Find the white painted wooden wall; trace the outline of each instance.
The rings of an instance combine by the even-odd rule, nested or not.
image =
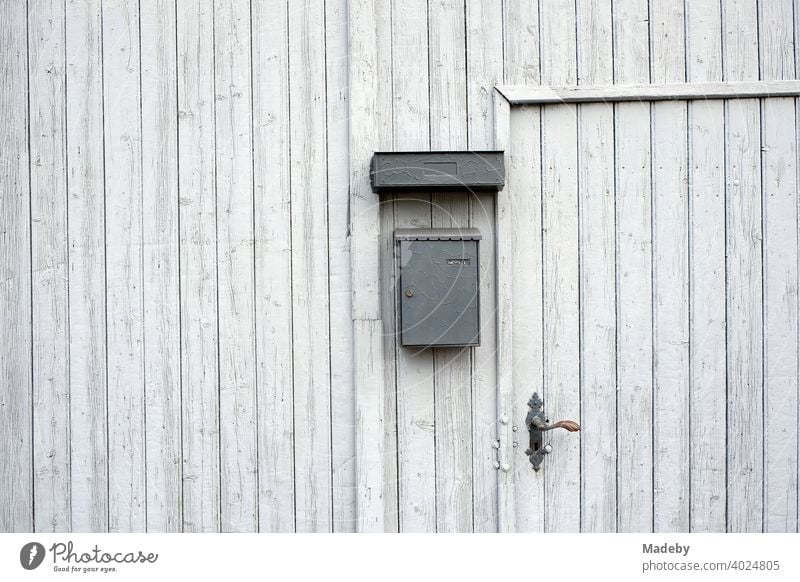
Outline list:
[[[798,305],[797,98],[496,107],[495,85],[578,85],[795,79],[800,8],[791,0],[252,0],[16,0],[0,3],[0,423],[0,531],[798,531]],[[482,346],[414,353],[395,344],[390,245],[394,227],[476,225],[484,234],[481,269]],[[401,194],[380,202],[369,188],[365,169],[374,150],[496,148],[507,149],[508,185],[499,195]],[[549,414],[582,422],[581,434],[551,434],[554,452],[536,474],[524,454],[526,402],[535,389],[544,395]]]

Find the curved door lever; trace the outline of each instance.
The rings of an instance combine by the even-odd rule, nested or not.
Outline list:
[[[577,422],[569,420],[564,420],[551,424],[549,424],[539,416],[535,416],[532,421],[533,426],[540,431],[549,431],[558,428],[562,428],[570,432],[575,432],[580,430],[580,426]]]
[[[570,420],[562,420],[551,424],[549,420],[545,415],[543,411],[543,403],[538,393],[534,393],[528,404],[530,409],[526,418],[526,425],[530,434],[529,447],[526,452],[535,471],[539,470],[545,455],[549,454],[552,450],[552,445],[543,443],[544,432],[559,428],[562,428],[569,432],[575,432],[580,430],[580,426],[577,422]]]

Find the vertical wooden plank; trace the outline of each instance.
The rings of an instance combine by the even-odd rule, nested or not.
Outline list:
[[[70,377],[72,532],[102,532],[108,529],[107,400],[105,280],[105,210],[103,115],[103,81],[101,6],[99,0],[83,2],[68,2],[66,6],[67,98],[67,119],[66,140],[68,176],[69,272]]]
[[[25,3],[4,3],[0,4],[0,72],[5,80],[0,91],[0,140],[3,144],[0,154],[0,223],[0,312],[0,324],[4,331],[0,343],[0,445],[7,453],[0,456],[0,528],[5,532],[25,532],[33,530],[32,426],[31,421],[32,390],[31,349],[31,259],[30,184],[29,180],[27,83],[28,78],[26,28],[27,16]]]
[[[253,168],[251,128],[250,10],[247,4],[230,0],[218,0],[214,5],[214,53],[217,219],[217,253],[219,328],[220,426],[221,530],[238,532],[257,531],[256,382],[254,315],[254,279]]]
[[[333,506],[333,531],[338,532],[351,532],[355,530],[356,519],[354,417],[353,367],[353,328],[350,316],[351,300],[348,225],[349,195],[348,144],[347,9],[346,0],[334,0],[325,3],[327,92],[328,188],[328,240],[329,250],[331,398]]]
[[[380,213],[369,184],[369,165],[372,154],[391,129],[379,115],[378,88],[378,26],[374,4],[366,0],[352,0],[348,3],[350,115],[350,226],[352,313],[354,332],[353,348],[356,421],[356,461],[357,531],[383,531],[385,520],[384,493],[385,478],[384,439],[385,378],[383,366],[381,297],[380,236]]]
[[[728,441],[727,498],[728,530],[734,532],[762,532],[763,518],[763,355],[762,220],[760,113],[759,100],[739,99],[726,102],[726,189],[727,309]],[[758,78],[758,37],[756,4],[754,0],[730,0],[723,6],[723,47],[724,79],[729,81]]]
[[[494,466],[497,415],[495,395],[496,389],[496,289],[494,225],[495,221],[495,194],[477,194],[471,201],[470,224],[480,230],[483,236],[480,260],[480,287],[481,345],[473,350],[472,376],[473,502],[474,528],[476,532],[497,532],[497,472]],[[486,150],[495,148],[495,124],[492,88],[503,82],[503,24],[502,1],[484,2],[470,0],[466,1],[467,59],[468,146],[472,150]]]
[[[499,531],[540,532],[544,530],[544,496],[543,479],[536,476],[524,452],[527,448],[524,421],[532,391],[543,393],[542,357],[541,166],[540,137],[541,107],[511,109],[506,101],[495,93],[496,147],[506,150],[506,187],[496,198],[497,340],[497,365],[498,527]],[[540,77],[539,2],[504,2],[504,82],[516,84],[538,84]]]
[[[28,31],[30,138],[31,247],[32,293],[33,391],[33,453],[35,532],[67,531],[70,527],[69,389],[69,362],[67,206],[67,181],[65,151],[65,20],[63,1],[48,0],[28,3]]]
[[[469,532],[473,529],[472,444],[472,405],[471,348],[434,348],[434,417],[437,490],[436,496],[437,532]],[[432,228],[457,228],[468,224],[469,212],[467,203],[456,196],[436,193],[431,195],[432,213]]]
[[[503,2],[504,15],[503,20],[504,32],[503,36],[504,68],[504,82],[509,84],[522,85],[531,85],[538,84],[540,79],[539,36],[539,0],[528,2]]]
[[[147,531],[164,532],[179,532],[182,528],[181,501],[181,430],[179,274],[178,233],[177,96],[176,7],[166,0],[144,0],[141,4],[141,35],[143,47],[152,47],[142,51],[142,146],[143,188],[144,292],[145,403],[147,472]]]
[[[547,413],[552,420],[580,419],[579,301],[578,226],[577,107],[573,105],[557,105],[544,108],[542,115],[542,214],[544,341],[544,392],[542,396]],[[570,532],[580,530],[580,435],[556,430],[548,435],[554,451],[547,459],[548,470],[543,473],[545,492],[545,531]],[[577,68],[575,2],[565,0],[541,5],[542,79],[544,83],[570,85],[576,84]]]
[[[646,103],[620,103],[615,106],[617,261],[617,424],[618,446],[617,478],[618,502],[617,530],[623,532],[648,532],[653,528],[652,417],[653,391],[652,364],[652,280],[651,263],[652,241],[651,225],[650,106]],[[614,4],[614,27],[615,83],[649,82],[647,4],[646,0],[623,0]]]
[[[437,530],[447,532],[473,531],[472,438],[472,380],[471,375],[472,349],[434,349],[434,388],[437,500]],[[428,17],[429,21],[430,125],[432,149],[465,149],[467,145],[467,126],[466,67],[465,9],[463,2],[454,0],[429,3]],[[438,193],[431,196],[433,227],[469,226],[469,203],[462,196]]]
[[[395,328],[393,320],[394,312],[394,275],[393,252],[394,208],[392,204],[383,204],[390,199],[376,199],[371,195],[373,203],[379,204],[380,236],[380,272],[381,298],[380,309],[382,314],[384,355],[383,368],[385,388],[383,395],[383,502],[384,514],[383,529],[387,532],[400,532],[398,424],[397,360],[394,353],[395,345],[393,332]],[[398,27],[393,24],[394,1],[383,0],[375,4],[374,24],[376,32],[375,61],[377,69],[385,72],[376,79],[374,125],[380,129],[375,135],[374,150],[390,150],[394,139],[393,114],[394,106],[394,60],[393,49],[396,41],[394,34]],[[412,80],[420,89],[425,88],[427,94],[427,83],[420,83],[421,76]],[[411,47],[404,45],[403,60],[407,60]],[[426,26],[416,31],[422,34],[427,30]],[[427,61],[427,52],[419,57]],[[427,13],[422,6],[422,15]]]
[[[653,230],[653,330],[654,425],[653,429],[654,531],[689,532],[689,469],[684,452],[690,449],[689,430],[689,352],[688,193],[688,148],[687,103],[679,102],[652,104]],[[650,2],[651,50],[651,80],[660,83],[685,83],[685,59],[684,0]]]
[[[495,236],[496,244],[497,352],[496,356],[497,386],[495,398],[498,418],[496,424],[496,440],[493,445],[497,451],[497,458],[494,465],[498,470],[497,485],[497,518],[498,532],[511,532],[516,530],[515,476],[519,458],[509,448],[514,439],[513,427],[509,421],[514,408],[513,363],[512,274],[511,251],[515,244],[513,216],[514,206],[506,202],[513,196],[509,193],[506,197],[497,199]],[[497,148],[505,150],[510,145],[511,111],[510,103],[495,89],[493,96],[496,123],[495,130],[495,143]],[[514,167],[510,162],[510,156],[506,156],[506,192],[513,193],[509,186],[514,183]]]
[[[500,523],[500,531],[545,532],[545,493],[542,472],[534,472],[527,456],[528,437],[524,422],[533,391],[544,395],[543,266],[542,229],[542,166],[541,137],[542,107],[512,108],[507,149],[507,172],[506,185],[497,202],[498,296],[505,297],[510,291],[513,303],[511,313],[503,300],[499,301],[497,317],[500,323],[498,335],[498,389],[505,389],[503,381],[510,377],[510,406],[499,406],[500,426],[500,495],[505,484],[506,466],[513,477],[513,505],[515,509],[511,516],[504,515],[502,503],[500,513],[506,524]],[[510,346],[512,363],[504,361]]]
[[[434,389],[434,363],[432,350],[415,350],[399,346],[394,332],[397,328],[396,263],[387,260],[387,283],[394,292],[387,293],[390,304],[384,304],[384,329],[390,345],[386,360],[387,377],[396,382],[399,516],[399,529],[403,532],[436,532],[436,483]],[[427,0],[402,0],[393,3],[392,21],[393,85],[393,148],[398,151],[428,150],[430,146],[429,129],[429,98],[427,80],[429,75],[428,60],[428,27]],[[395,251],[393,232],[394,228],[431,227],[431,205],[429,193],[397,194],[394,200],[382,206],[382,214],[391,218],[382,224],[382,236],[385,241],[384,256],[392,258]]]
[[[189,532],[218,532],[220,500],[218,355],[216,225],[214,102],[214,77],[207,71],[213,71],[213,12],[187,2],[180,2],[177,7],[178,77],[178,148],[180,211],[181,333],[183,480],[183,528]]]
[[[252,3],[253,60],[253,138],[255,205],[255,255],[257,376],[258,380],[259,528],[263,532],[290,532],[294,530],[293,397],[292,371],[293,367],[291,276],[291,235],[289,157],[289,79],[288,44],[288,0]]]
[[[138,3],[131,0],[117,0],[103,4],[104,126],[106,198],[107,284],[106,296],[108,321],[109,532],[140,532],[146,529],[144,413],[143,278],[141,128],[139,18]]]
[[[798,527],[798,304],[798,240],[796,111],[794,98],[763,99],[762,106],[763,237],[764,365],[764,515],[763,528],[765,532],[796,532]],[[762,79],[790,79],[795,77],[793,42],[793,9],[791,0],[759,3],[760,75]]]
[[[586,104],[578,107],[578,197],[579,237],[580,343],[581,426],[583,434],[594,436],[582,439],[581,484],[581,532],[612,532],[616,530],[617,498],[616,463],[616,301],[615,266],[614,105]],[[610,84],[613,80],[612,14],[610,1],[581,0],[576,4],[578,83],[591,85]]]
[[[303,72],[290,75],[290,105],[292,113],[290,128],[291,179],[293,324],[294,374],[296,524],[298,531],[330,531],[332,526],[331,471],[329,315],[327,213],[325,82],[325,51],[324,6],[318,2],[306,2],[301,9],[289,12],[289,70]]]
[[[724,134],[724,101],[694,101],[689,104],[689,204],[690,354],[690,451],[689,462],[690,484],[690,529],[694,532],[724,532],[726,528],[726,375],[725,336],[726,317],[725,298],[725,185]],[[722,76],[720,3],[716,0],[702,0],[686,3],[687,67],[687,80],[691,82],[720,81]]]

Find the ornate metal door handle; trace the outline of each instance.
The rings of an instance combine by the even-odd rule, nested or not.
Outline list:
[[[558,428],[562,428],[569,432],[575,432],[580,430],[580,426],[577,422],[570,420],[562,420],[551,424],[549,420],[545,415],[543,411],[543,403],[538,393],[534,393],[528,404],[530,409],[526,417],[526,425],[530,433],[529,447],[526,452],[535,471],[539,470],[545,455],[549,454],[552,450],[552,445],[543,443],[544,432]]]

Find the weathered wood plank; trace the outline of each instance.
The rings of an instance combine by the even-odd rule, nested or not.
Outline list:
[[[399,346],[395,336],[399,314],[396,309],[396,262],[387,259],[386,284],[393,291],[387,294],[388,304],[384,304],[384,330],[389,340],[386,362],[387,378],[396,379],[399,528],[401,532],[436,532],[436,484],[433,350],[415,350]],[[428,78],[428,51],[427,2],[423,0],[404,0],[393,3],[393,138],[394,150],[429,150],[429,97],[427,84],[419,81]],[[382,225],[386,256],[393,259],[395,250],[393,232],[394,228],[431,227],[431,202],[429,193],[397,194],[393,201],[382,208],[382,212],[389,220]]]
[[[108,319],[108,396],[109,532],[140,532],[146,529],[145,439],[144,428],[143,246],[142,231],[143,208],[142,189],[139,15],[138,3],[131,0],[117,0],[103,4],[103,54],[107,261],[106,304]]]
[[[290,532],[294,530],[293,394],[292,373],[293,365],[292,326],[291,267],[291,235],[289,157],[289,122],[288,0],[273,0],[265,3],[260,2],[252,4],[253,64],[253,152],[254,158],[255,224],[256,348],[258,388],[259,514],[259,530],[263,532]]]
[[[497,87],[513,105],[605,102],[700,100],[712,100],[732,98],[748,98],[794,96],[800,95],[800,81],[788,80],[775,80],[773,81],[748,81],[673,83],[654,83],[589,86],[529,86],[507,85]],[[619,61],[615,61],[615,65],[620,65]]]
[[[499,328],[498,337],[498,383],[505,406],[499,405],[500,427],[500,487],[504,487],[507,470],[513,477],[513,489],[508,493],[513,499],[514,511],[502,516],[507,523],[500,523],[500,531],[545,532],[545,481],[542,471],[534,472],[525,451],[528,447],[528,434],[524,423],[532,393],[544,394],[543,264],[541,132],[542,112],[539,106],[511,111],[507,159],[507,184],[498,202],[497,242],[498,246],[498,296],[502,297],[510,292],[513,300],[511,310],[501,302],[498,311]],[[507,362],[509,347],[513,361]],[[510,380],[511,387],[507,390],[504,384]]]
[[[766,99],[762,102],[762,133],[761,142],[763,177],[762,209],[763,213],[764,347],[764,504],[763,528],[765,532],[790,532],[798,529],[798,340],[798,288],[797,123],[794,98]],[[790,0],[760,3],[759,23],[760,67],[761,79],[792,79],[795,75],[793,40],[793,6]]]
[[[65,18],[63,2],[42,1],[28,3],[28,75],[30,123],[30,194],[32,295],[33,389],[33,482],[35,515],[34,529],[38,532],[69,531],[71,516],[70,500],[69,345],[68,303],[67,181],[65,149]]]
[[[496,91],[493,96],[495,111],[495,147],[506,150],[506,187],[496,199],[496,291],[497,351],[496,364],[497,386],[496,409],[498,508],[498,531],[543,531],[544,498],[543,479],[537,479],[524,452],[527,448],[524,420],[530,393],[535,390],[542,392],[541,311],[541,217],[540,108],[514,110],[500,93]],[[504,83],[537,84],[540,78],[539,6],[533,2],[504,2]]]
[[[0,72],[5,80],[0,89],[0,140],[4,144],[0,151],[0,216],[0,249],[0,325],[4,331],[0,339],[0,447],[7,452],[0,457],[0,529],[5,532],[33,532],[32,426],[31,421],[32,393],[31,349],[31,241],[27,87],[28,73],[26,38],[26,3],[6,2],[0,4]]]
[[[434,353],[434,390],[435,412],[437,503],[437,531],[452,532],[472,531],[473,523],[471,394],[472,390],[472,350],[436,349]],[[467,125],[467,109],[465,11],[464,3],[456,0],[445,0],[429,4],[429,46],[430,128],[432,149],[464,149],[468,146]],[[460,196],[438,193],[431,196],[431,218],[433,227],[469,227],[469,203]]]
[[[539,40],[539,23],[538,2],[503,2],[504,15],[503,20],[504,29],[503,40],[504,62],[504,82],[526,86],[539,84],[540,77]]]
[[[617,351],[618,408],[617,415],[618,447],[617,479],[618,493],[618,513],[617,530],[623,532],[648,532],[653,528],[652,417],[653,390],[652,365],[652,303],[651,159],[650,104],[624,103],[615,106],[617,261]],[[646,0],[625,0],[614,4],[615,81],[621,83],[649,82],[649,42]]]
[[[356,519],[354,406],[353,377],[353,328],[351,318],[350,248],[347,230],[349,200],[347,70],[347,4],[345,0],[326,1],[326,40],[327,104],[329,248],[330,330],[332,442],[333,528],[334,532],[351,532],[355,530]],[[386,463],[391,467],[396,467],[396,463]]]
[[[579,332],[578,225],[577,109],[575,105],[557,105],[543,109],[541,125],[542,155],[542,231],[544,335],[544,388],[542,396],[548,414],[554,420],[580,418]],[[543,472],[545,503],[545,531],[580,531],[580,435],[555,430],[547,436],[553,444],[553,453],[547,458],[548,470]],[[577,75],[575,2],[566,0],[541,4],[540,11],[542,82],[575,84]]]
[[[180,207],[181,333],[183,484],[183,529],[189,532],[218,532],[220,519],[220,473],[217,287],[214,93],[213,62],[213,13],[188,3],[179,3],[177,7],[178,79],[178,150]]]
[[[219,329],[220,427],[221,531],[257,532],[257,505],[256,364],[254,318],[254,206],[252,141],[251,38],[249,5],[231,0],[218,0],[214,5],[214,53],[217,219],[217,250]]]
[[[102,36],[100,0],[68,2],[66,6],[67,98],[66,144],[68,177],[69,272],[70,379],[72,532],[102,532],[108,529],[107,409],[105,274],[106,255],[103,132]]]
[[[381,203],[379,208],[380,232],[380,280],[382,289],[380,309],[384,332],[383,338],[384,352],[383,371],[384,375],[383,434],[383,529],[387,532],[400,532],[400,522],[398,428],[398,385],[394,339],[394,296],[390,289],[394,279],[392,254],[394,247],[393,231],[394,215],[393,205]],[[410,60],[409,51],[416,49],[400,38],[395,38],[395,32],[402,34],[412,32],[402,30],[402,12],[404,5],[385,0],[376,3],[374,24],[376,37],[375,61],[377,69],[388,73],[377,76],[375,91],[374,134],[375,149],[384,151],[393,149],[394,130],[395,66],[402,67],[404,61]],[[427,92],[427,86],[419,83],[420,77],[413,79],[415,90]],[[393,55],[395,45],[403,49],[402,57]],[[417,6],[423,17],[426,13],[426,6]],[[423,33],[428,29],[425,24],[414,32]],[[399,12],[397,16],[401,21],[394,25],[395,9]],[[427,53],[418,55],[422,62],[427,61]],[[427,117],[423,128],[427,138]]]
[[[325,60],[324,8],[321,3],[310,2],[301,10],[289,12],[289,69],[303,74],[290,74],[290,106],[293,114],[290,125],[292,245],[294,380],[296,525],[298,531],[330,531],[332,527],[332,493],[330,463],[331,444],[328,261],[327,175],[326,171]]]
[[[147,531],[164,532],[179,532],[182,528],[182,480],[180,456],[181,441],[180,330],[180,312],[178,234],[178,168],[176,163],[177,151],[177,70],[175,6],[165,0],[144,0],[141,4],[141,31],[142,45],[152,48],[142,51],[142,144],[143,192],[145,400],[147,475]]]
[[[473,350],[473,391],[472,398],[474,531],[479,532],[497,532],[497,472],[494,466],[497,415],[496,402],[496,285],[494,237],[495,223],[495,194],[478,194],[471,199],[470,224],[480,230],[484,238],[481,244],[480,279],[481,345]],[[468,138],[468,145],[470,150],[492,150],[495,146],[495,124],[492,88],[503,81],[503,6],[502,2],[482,2],[471,0],[466,2]]]
[[[689,467],[684,454],[689,448],[689,318],[687,138],[687,112],[685,103],[656,104],[653,109],[653,172],[653,264],[654,434],[654,527],[656,531],[689,532]]]
[[[553,421],[580,418],[580,403],[578,275],[578,242],[577,123],[575,105],[565,105],[545,108],[542,114],[542,228],[544,336],[544,401],[547,413]],[[545,531],[575,532],[580,529],[580,435],[555,430],[547,436],[554,449],[547,459],[547,472],[543,474],[545,485]]]
[[[798,521],[798,441],[798,309],[798,262],[797,143],[794,99],[764,100],[762,107],[763,229],[763,249],[764,384],[764,532],[796,532]]]
[[[495,398],[497,411],[495,448],[497,452],[494,467],[498,469],[497,486],[497,522],[498,532],[512,532],[516,530],[516,518],[515,479],[519,457],[512,452],[514,438],[513,427],[510,422],[514,407],[513,360],[512,342],[513,338],[513,327],[512,312],[513,300],[512,251],[516,243],[514,218],[517,214],[514,203],[518,194],[516,183],[517,166],[511,163],[512,159],[509,154],[505,159],[506,167],[506,195],[497,199],[496,214],[495,243],[496,247],[497,349],[496,357],[497,387]],[[496,90],[493,94],[495,114],[495,148],[506,150],[511,142],[511,110],[509,102]]]
[[[689,251],[688,228],[688,149],[687,102],[671,102],[652,104],[653,252],[653,337],[654,425],[653,429],[654,531],[689,532],[689,470],[685,453],[689,448],[689,282],[688,261]],[[685,82],[685,28],[683,0],[650,2],[651,48],[651,79],[656,82]]]
[[[350,139],[350,220],[349,225],[351,257],[352,314],[354,329],[354,347],[353,351],[356,419],[356,459],[357,531],[383,531],[386,518],[383,495],[385,481],[384,450],[385,377],[383,365],[380,273],[380,213],[369,184],[369,164],[372,154],[389,130],[386,124],[377,124],[379,104],[376,99],[378,92],[378,35],[375,6],[366,0],[351,0],[348,4],[349,35]]]
[[[690,403],[690,530],[701,532],[724,532],[726,528],[726,438],[725,271],[725,239],[719,234],[725,231],[725,196],[724,141],[724,101],[689,103],[689,237],[690,319],[689,323]],[[687,66],[687,82],[719,81],[722,76],[720,3],[715,0],[702,0],[686,4]]]
[[[580,328],[580,347],[581,425],[583,434],[594,437],[582,439],[581,484],[581,532],[612,532],[616,530],[616,402],[616,323],[614,133],[614,107],[606,104],[583,104],[578,109],[578,181]],[[610,1],[581,0],[577,5],[577,42],[578,84],[609,83],[613,80],[612,14]]]
[[[436,512],[438,532],[471,532],[473,527],[473,498],[472,475],[473,464],[472,389],[472,354],[470,348],[435,348],[433,352],[434,366],[434,413],[436,476]],[[433,228],[455,228],[469,225],[469,210],[464,201],[453,195],[434,193],[431,197],[432,212],[431,221]]]
[[[728,437],[727,500],[728,530],[734,532],[762,532],[763,517],[763,301],[761,155],[760,103],[753,99],[739,99],[726,102],[726,187],[727,313]],[[723,11],[723,47],[724,79],[729,80],[748,80],[758,78],[758,39],[756,2],[752,0],[730,0]]]

